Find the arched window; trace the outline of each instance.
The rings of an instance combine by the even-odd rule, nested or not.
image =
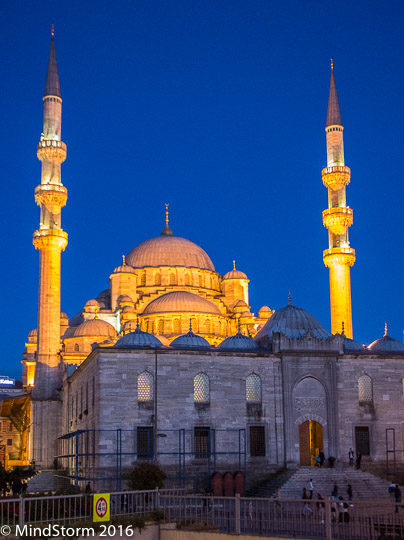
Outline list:
[[[371,378],[367,375],[361,375],[358,380],[358,391],[359,403],[373,403],[373,397],[372,382]]]
[[[186,286],[190,286],[191,283],[190,276],[187,272],[185,275],[185,284]]]
[[[261,403],[261,378],[257,374],[253,373],[248,375],[246,379],[246,401],[252,403]]]
[[[158,334],[160,334],[160,335],[164,333],[164,320],[162,319],[161,318],[158,322]]]
[[[203,285],[203,276],[201,275],[199,275],[199,286],[202,287]]]
[[[209,403],[210,399],[209,377],[204,373],[198,373],[194,379],[194,403]]]
[[[155,274],[155,285],[161,285],[161,275],[159,272]]]
[[[79,352],[79,345],[77,342],[74,346],[74,352]]]
[[[146,284],[146,273],[142,273],[140,277],[140,284],[141,286],[145,286]]]
[[[139,375],[137,380],[138,396],[138,402],[148,402],[153,401],[154,395],[154,391],[153,386],[154,378],[152,374],[147,371],[144,371]]]
[[[196,333],[198,332],[198,323],[196,318],[192,318],[191,321],[191,327],[193,332]]]
[[[205,332],[208,333],[212,333],[212,324],[210,320],[206,320],[205,323]]]
[[[173,273],[172,272],[169,276],[169,284],[171,285],[175,285],[176,281],[175,274]]]
[[[177,334],[181,333],[181,328],[180,319],[176,318],[178,319],[174,319],[173,324],[173,332]]]
[[[206,276],[205,282],[205,286],[206,288],[210,288],[211,286],[211,281],[210,276]]]

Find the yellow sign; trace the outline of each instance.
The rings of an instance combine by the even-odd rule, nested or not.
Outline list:
[[[93,499],[93,522],[110,521],[110,493],[106,494],[94,494]]]

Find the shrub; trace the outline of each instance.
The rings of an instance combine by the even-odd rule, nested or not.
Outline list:
[[[157,488],[161,489],[164,485],[164,482],[166,478],[166,474],[161,468],[154,464],[148,463],[143,463],[136,466],[122,475],[128,482],[128,487],[132,490],[152,490]]]

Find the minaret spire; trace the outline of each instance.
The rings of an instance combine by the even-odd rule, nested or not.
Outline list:
[[[344,323],[345,335],[349,338],[353,338],[352,323],[350,268],[355,263],[355,250],[350,247],[348,229],[353,223],[353,210],[346,205],[346,186],[350,183],[351,170],[345,166],[343,138],[343,128],[335,80],[333,59],[331,61],[331,72],[326,127],[327,155],[327,166],[322,172],[323,183],[328,188],[328,209],[323,211],[323,225],[328,228],[329,238],[329,248],[322,253],[325,266],[329,268],[330,282],[331,322],[331,329],[334,334],[339,333]]]
[[[40,255],[39,288],[37,362],[33,395],[33,401],[46,401],[50,403],[59,403],[58,390],[61,384],[60,355],[60,283],[61,253],[67,246],[68,236],[61,226],[61,210],[67,200],[67,190],[61,183],[61,163],[66,159],[66,145],[61,140],[62,103],[53,32],[52,32],[48,68],[43,105],[43,126],[41,138],[37,146],[37,157],[42,162],[41,175],[41,183],[35,188],[35,200],[40,208],[40,224],[33,236],[33,243]],[[50,439],[49,435],[40,435],[44,439],[35,443],[33,451],[37,453],[36,462],[48,464],[53,462],[52,452],[46,445],[45,439]]]

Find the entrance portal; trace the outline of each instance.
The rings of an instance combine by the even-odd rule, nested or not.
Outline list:
[[[311,466],[315,465],[315,459],[318,455],[320,449],[323,449],[323,439],[322,426],[317,422],[312,420],[308,420],[299,425],[299,435],[300,457],[300,464],[304,466]]]

